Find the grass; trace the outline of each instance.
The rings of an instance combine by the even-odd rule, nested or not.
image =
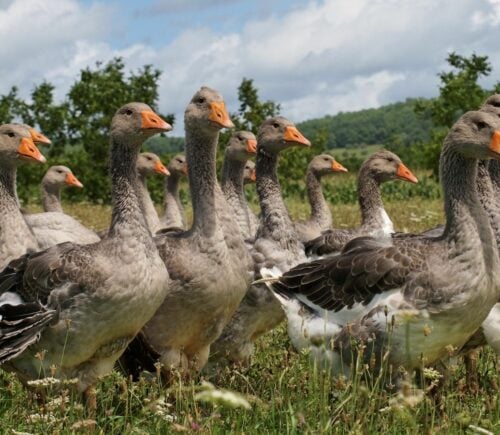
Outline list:
[[[284,324],[258,341],[253,364],[247,369],[222,369],[213,377],[204,376],[192,381],[177,380],[170,388],[164,388],[156,374],[133,384],[115,372],[98,384],[98,409],[95,416],[88,415],[81,402],[68,391],[48,393],[47,403],[40,405],[20,384],[13,375],[0,372],[0,433],[79,433],[134,434],[178,432],[225,433],[340,433],[350,434],[479,433],[477,428],[500,434],[500,405],[498,397],[499,371],[496,358],[489,349],[483,349],[480,354],[478,371],[480,380],[479,394],[469,394],[464,387],[464,365],[460,362],[450,363],[448,376],[437,398],[409,384],[399,393],[389,393],[386,387],[391,379],[371,376],[365,367],[360,367],[359,373],[351,379],[337,378],[310,363],[307,353],[297,353],[290,345]],[[398,230],[419,231],[433,226],[443,220],[441,201],[411,199],[411,202],[394,202],[385,205]],[[84,205],[67,205],[66,210],[94,228],[103,228],[109,221],[109,207]],[[336,225],[348,227],[357,224],[359,217],[357,206],[348,204],[334,207]],[[307,207],[302,201],[292,201],[288,204],[294,217],[307,215]],[[237,397],[217,398],[216,388],[238,392]],[[420,387],[425,390],[433,383],[431,372]],[[207,379],[213,386],[203,384]]]

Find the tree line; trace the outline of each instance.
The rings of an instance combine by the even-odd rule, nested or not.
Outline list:
[[[293,149],[283,154],[280,165],[280,177],[287,182],[282,183],[286,195],[304,195],[304,171],[313,155],[335,148],[350,149],[374,144],[383,146],[397,153],[413,167],[431,170],[435,178],[440,147],[448,128],[467,110],[476,109],[492,92],[500,92],[500,84],[496,83],[491,89],[483,88],[478,81],[491,74],[492,70],[488,57],[474,54],[468,57],[451,52],[447,58],[449,68],[439,74],[439,96],[433,99],[410,99],[378,108],[349,113],[341,113],[299,123],[298,128],[314,143],[310,150]],[[27,100],[21,98],[16,86],[0,97],[0,123],[22,122],[35,126],[52,139],[53,144],[48,151],[44,150],[51,164],[66,164],[87,184],[83,190],[71,190],[68,194],[72,200],[86,200],[94,202],[108,202],[110,198],[108,171],[108,128],[116,108],[130,101],[143,101],[158,111],[160,71],[149,64],[136,71],[126,71],[122,58],[116,58],[106,63],[99,62],[94,66],[83,69],[62,100],[56,102],[54,85],[46,81],[36,85]],[[266,118],[280,113],[280,104],[270,100],[262,100],[252,79],[243,78],[237,90],[239,103],[238,111],[231,114],[237,129],[246,129],[256,133],[259,125]],[[40,195],[39,183],[47,167],[31,167],[20,168],[19,194],[23,201],[37,201]],[[182,137],[155,136],[147,142],[146,149],[155,152],[166,159],[183,150],[184,142]],[[365,157],[362,153],[352,153],[347,164],[352,171],[357,169]],[[161,197],[162,179],[151,180],[152,195],[156,201]],[[223,158],[223,151],[231,132],[221,133],[218,165]],[[174,114],[160,114],[172,124],[176,121]]]

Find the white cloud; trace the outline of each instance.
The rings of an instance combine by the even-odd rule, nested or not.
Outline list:
[[[176,112],[178,122],[182,120],[184,108],[194,92],[203,84],[221,90],[232,112],[238,108],[236,89],[243,77],[253,78],[262,98],[281,102],[283,114],[297,121],[332,113],[377,106],[411,96],[429,96],[437,93],[437,73],[446,67],[444,60],[450,50],[469,55],[472,51],[489,56],[497,74],[500,68],[500,0],[328,0],[308,3],[284,13],[248,18],[237,32],[221,34],[212,19],[205,27],[187,28],[169,43],[155,48],[140,42],[118,49],[110,46],[109,39],[112,32],[127,26],[117,21],[113,9],[98,3],[85,8],[75,0],[24,0],[0,3],[0,30],[2,63],[0,67],[0,92],[5,92],[12,84],[18,84],[25,93],[44,77],[56,84],[61,96],[76,78],[79,70],[100,60],[107,61],[114,56],[122,56],[128,67],[134,69],[149,62],[162,70],[160,106],[163,112]],[[173,134],[182,134],[182,123],[179,123]],[[215,0],[216,5],[227,0]]]
[[[0,90],[4,92],[12,85],[18,85],[25,94],[30,90],[33,84],[49,77],[54,78],[54,71],[72,62],[75,55],[78,51],[78,44],[82,41],[89,41],[95,43],[107,36],[110,13],[109,8],[99,4],[84,9],[76,1],[70,0],[24,0],[11,2],[5,9],[0,10],[0,57],[2,61],[0,65]]]

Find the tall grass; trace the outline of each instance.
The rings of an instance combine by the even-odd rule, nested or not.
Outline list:
[[[13,375],[0,372],[0,432],[139,434],[181,432],[220,433],[336,433],[343,434],[500,433],[500,404],[498,398],[499,369],[495,355],[488,349],[481,350],[478,368],[480,387],[478,394],[470,394],[464,387],[464,365],[459,361],[449,363],[447,377],[442,388],[433,395],[429,390],[439,374],[431,371],[425,373],[424,379],[410,379],[397,394],[387,387],[391,378],[374,376],[367,366],[359,363],[359,370],[353,378],[336,377],[311,363],[307,352],[298,353],[291,347],[284,324],[258,341],[253,362],[249,368],[223,368],[190,381],[179,378],[167,388],[155,373],[134,384],[116,372],[98,384],[98,409],[95,415],[89,414],[71,390],[49,391],[43,404],[38,401],[22,387]],[[387,210],[399,230],[421,231],[442,221],[441,202],[436,200],[413,200],[405,202],[387,202]],[[66,209],[94,228],[103,228],[109,221],[109,208],[84,205],[71,205]],[[344,227],[355,225],[360,219],[356,204],[333,207],[336,225]],[[294,216],[307,216],[308,208],[303,201],[290,201],[288,205]],[[237,392],[236,396],[229,395],[226,390]]]

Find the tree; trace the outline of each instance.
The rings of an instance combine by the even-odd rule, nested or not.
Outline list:
[[[492,90],[482,88],[477,81],[481,78],[490,75],[492,69],[487,56],[472,54],[469,58],[452,52],[446,59],[452,70],[441,72],[439,76],[441,83],[439,90],[439,97],[432,100],[420,101],[415,109],[418,114],[431,117],[433,124],[430,142],[422,146],[422,153],[426,166],[432,169],[434,176],[438,177],[439,167],[439,156],[442,143],[449,129],[462,114],[470,110],[477,110],[490,94],[500,92],[500,83],[497,82]]]
[[[158,82],[161,72],[149,65],[128,74],[124,71],[124,64],[122,58],[116,58],[105,64],[99,62],[92,68],[86,68],[81,71],[79,79],[74,83],[61,103],[54,103],[54,86],[48,82],[43,82],[35,87],[31,93],[29,102],[21,100],[17,94],[17,88],[13,87],[8,94],[0,97],[0,122],[22,121],[39,129],[51,139],[53,143],[48,153],[51,164],[64,164],[73,168],[76,174],[84,180],[89,180],[83,191],[71,190],[68,195],[81,199],[86,198],[92,201],[109,201],[110,197],[108,170],[108,157],[109,127],[115,111],[124,104],[131,101],[141,101],[151,106],[156,111],[158,107]],[[29,182],[20,185],[19,194],[24,199],[38,196],[38,185],[45,167],[20,169],[22,179]],[[173,125],[174,115],[163,115]]]

